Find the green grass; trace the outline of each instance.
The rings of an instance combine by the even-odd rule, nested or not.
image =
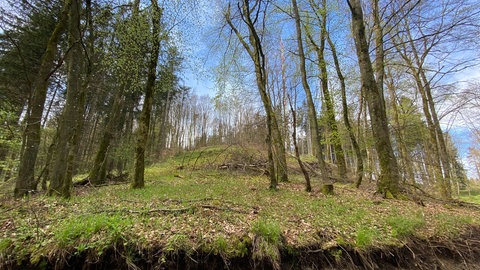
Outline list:
[[[396,238],[401,239],[406,237],[415,235],[416,230],[420,229],[425,225],[425,221],[422,215],[423,214],[409,215],[408,216],[395,214],[388,217],[386,221],[391,228],[391,235]]]
[[[115,243],[125,239],[122,235],[129,230],[133,224],[131,220],[127,217],[116,215],[109,216],[109,215],[103,213],[99,214],[94,214],[83,217],[72,217],[57,224],[56,228],[53,232],[55,242],[58,246],[60,248],[75,246],[78,252],[82,252],[91,249],[100,252],[113,243]]]
[[[374,242],[378,239],[379,232],[376,228],[364,227],[359,229],[356,233],[355,244],[358,248],[363,249],[374,246]]]
[[[480,204],[480,195],[466,195],[464,196],[460,196],[460,199],[464,201],[473,203],[478,204]]]
[[[410,201],[380,199],[348,186],[335,185],[335,196],[325,196],[319,192],[321,182],[313,180],[313,192],[306,193],[301,175],[292,174],[288,183],[280,183],[278,191],[270,191],[267,177],[254,170],[221,170],[217,165],[238,162],[255,162],[264,158],[257,151],[234,147],[217,147],[202,149],[178,155],[166,161],[147,168],[145,175],[147,186],[143,189],[131,190],[128,184],[76,189],[76,195],[69,200],[41,196],[20,200],[5,200],[0,206],[0,224],[4,229],[0,236],[0,263],[9,256],[18,260],[27,259],[39,262],[42,258],[55,259],[51,256],[86,253],[96,256],[109,248],[121,245],[140,250],[160,248],[169,253],[201,251],[220,255],[225,258],[243,257],[249,254],[256,258],[268,259],[274,264],[278,262],[281,248],[293,251],[310,246],[323,246],[333,253],[339,245],[352,247],[362,250],[389,245],[401,245],[408,236],[424,238],[459,235],[465,226],[480,225],[478,210],[429,203],[428,207],[422,207]]]
[[[281,239],[281,230],[280,226],[277,222],[270,220],[260,219],[258,220],[252,224],[252,231],[255,235],[272,244],[277,245],[280,243]]]

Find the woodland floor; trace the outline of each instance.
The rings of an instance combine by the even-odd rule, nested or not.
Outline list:
[[[198,150],[180,155],[149,167],[146,172],[146,188],[137,190],[130,189],[128,183],[115,179],[100,187],[81,185],[75,187],[75,196],[68,200],[47,197],[40,193],[21,200],[13,200],[10,193],[0,196],[0,269],[272,269],[480,269],[480,195],[473,195],[448,203],[420,197],[414,200],[384,199],[374,194],[374,184],[367,181],[358,191],[347,183],[335,183],[335,195],[326,196],[319,192],[320,180],[313,180],[313,193],[305,192],[302,178],[291,159],[290,182],[281,183],[278,191],[268,191],[268,179],[263,173],[262,154],[257,151],[225,146]],[[10,181],[2,184],[1,191],[12,186]]]

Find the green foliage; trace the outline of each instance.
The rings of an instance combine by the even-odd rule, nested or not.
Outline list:
[[[376,238],[379,234],[380,232],[374,227],[363,227],[358,230],[357,229],[355,240],[356,246],[360,248],[360,249],[364,249],[373,245]]]
[[[215,239],[213,244],[214,246],[213,252],[217,255],[220,254],[225,254],[227,251],[228,244],[227,239],[223,236],[221,235]]]
[[[468,190],[460,190],[460,194],[459,195],[461,200],[468,202],[479,204],[480,204],[480,186],[475,185],[472,180],[471,182],[467,184],[469,185]]]
[[[439,214],[435,216],[435,220],[438,225],[436,227],[436,234],[439,235],[457,236],[462,230],[466,226],[475,224],[474,218],[469,216],[462,216],[460,217],[443,213],[439,213]]]
[[[460,198],[465,201],[468,202],[479,204],[480,204],[480,195],[474,195],[476,196],[471,195],[473,196],[461,196]]]
[[[408,237],[406,236],[414,235],[417,229],[418,229],[425,225],[425,220],[422,215],[418,214],[415,216],[407,216],[397,215],[389,216],[386,221],[391,228],[391,232],[392,236],[398,239]]]
[[[57,245],[61,248],[75,247],[78,253],[88,250],[93,250],[101,252],[112,243],[119,242],[132,223],[131,219],[117,215],[109,216],[105,214],[96,214],[81,218],[75,217],[62,222],[58,226],[58,227],[54,233],[54,237]]]
[[[175,234],[170,237],[165,247],[165,251],[167,252],[178,253],[179,251],[183,251],[187,252],[191,251],[191,246],[189,243],[188,236],[184,234]]]
[[[252,232],[259,237],[260,237],[269,243],[277,245],[280,243],[281,239],[281,230],[280,225],[276,222],[272,220],[264,219],[258,219],[252,226]]]
[[[252,231],[255,235],[253,243],[253,258],[258,260],[262,260],[266,259],[270,261],[274,267],[277,265],[280,260],[280,254],[279,247],[281,246],[281,242],[282,238],[280,225],[276,222],[272,220],[262,218],[253,223],[252,227]]]
[[[8,238],[3,238],[1,239],[0,240],[0,256],[10,248],[11,248],[13,243],[14,243],[12,239]]]
[[[340,261],[342,258],[343,252],[341,248],[337,248],[329,250],[329,253],[334,257],[336,261]]]
[[[21,146],[21,136],[20,127],[17,123],[17,116],[15,112],[12,112],[10,106],[7,106],[8,108],[3,107],[2,102],[0,102],[1,107],[0,108],[0,168],[5,172],[17,167],[18,167],[19,160],[11,153],[19,153]]]

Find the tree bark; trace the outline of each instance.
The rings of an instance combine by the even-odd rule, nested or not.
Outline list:
[[[145,153],[147,145],[149,130],[151,113],[156,80],[157,66],[160,50],[160,20],[162,15],[157,0],[152,0],[152,5],[154,9],[152,20],[153,27],[152,28],[152,45],[151,56],[148,68],[148,75],[145,90],[145,96],[137,132],[137,141],[135,153],[135,166],[133,178],[132,188],[143,188],[145,184],[144,178],[145,160]]]
[[[81,2],[78,0],[72,0],[69,13],[68,32],[68,41],[70,49],[67,58],[67,94],[65,106],[59,121],[58,141],[57,142],[50,184],[48,192],[49,195],[58,195],[68,199],[71,195],[73,163],[77,148],[78,138],[81,131],[81,121],[84,103],[84,98],[81,80],[81,72],[82,52],[80,26],[80,16]]]
[[[303,45],[301,22],[300,21],[299,12],[296,0],[292,0],[293,9],[296,28],[297,43],[298,49],[298,53],[300,61],[300,69],[303,87],[306,95],[308,111],[308,118],[310,126],[310,131],[312,143],[312,148],[313,152],[317,159],[319,163],[320,170],[323,177],[327,177],[327,172],[325,162],[323,158],[323,148],[321,143],[319,131],[317,114],[315,106],[311,92],[310,86],[307,79],[306,62]]]
[[[342,99],[342,107],[343,117],[344,123],[348,133],[353,147],[355,152],[357,168],[356,169],[357,177],[355,183],[356,188],[359,188],[362,182],[364,172],[363,159],[360,148],[353,129],[350,123],[349,116],[347,100],[346,95],[346,88],[345,79],[341,70],[340,65],[337,54],[335,45],[330,38],[328,31],[326,35],[328,43],[331,49],[337,75],[340,82],[341,93]]]
[[[381,174],[377,183],[377,189],[380,194],[397,196],[399,192],[399,171],[397,161],[391,144],[387,118],[384,104],[383,93],[381,93],[376,82],[369,54],[369,48],[367,42],[362,8],[360,0],[347,0],[351,12],[352,20],[352,27],[361,76],[362,86],[364,90],[368,104],[369,113],[371,121],[376,150],[379,158]]]
[[[58,50],[57,45],[67,25],[68,15],[72,1],[70,0],[65,0],[64,6],[58,22],[48,42],[47,47],[42,57],[41,64],[35,82],[33,94],[27,110],[26,125],[24,132],[24,141],[22,147],[19,169],[14,192],[15,197],[20,197],[26,195],[29,191],[36,190],[37,184],[34,178],[35,166],[39,148],[41,135],[41,123],[43,110],[50,78],[54,65],[54,61]]]

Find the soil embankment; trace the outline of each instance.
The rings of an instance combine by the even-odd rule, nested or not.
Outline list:
[[[191,253],[179,252],[166,254],[160,249],[155,249],[132,252],[132,250],[124,247],[112,247],[100,257],[96,257],[91,254],[84,253],[66,258],[56,258],[50,261],[42,260],[36,266],[27,263],[19,264],[4,265],[5,269],[107,269],[383,269],[422,269],[469,270],[480,269],[480,227],[471,227],[468,231],[454,239],[434,239],[424,240],[416,238],[405,240],[405,244],[400,247],[390,247],[376,248],[364,251],[338,246],[322,249],[313,246],[295,250],[280,249],[281,257],[279,261],[272,261],[267,258],[260,260],[252,259],[252,247],[244,257],[236,258],[226,258],[220,254]]]

